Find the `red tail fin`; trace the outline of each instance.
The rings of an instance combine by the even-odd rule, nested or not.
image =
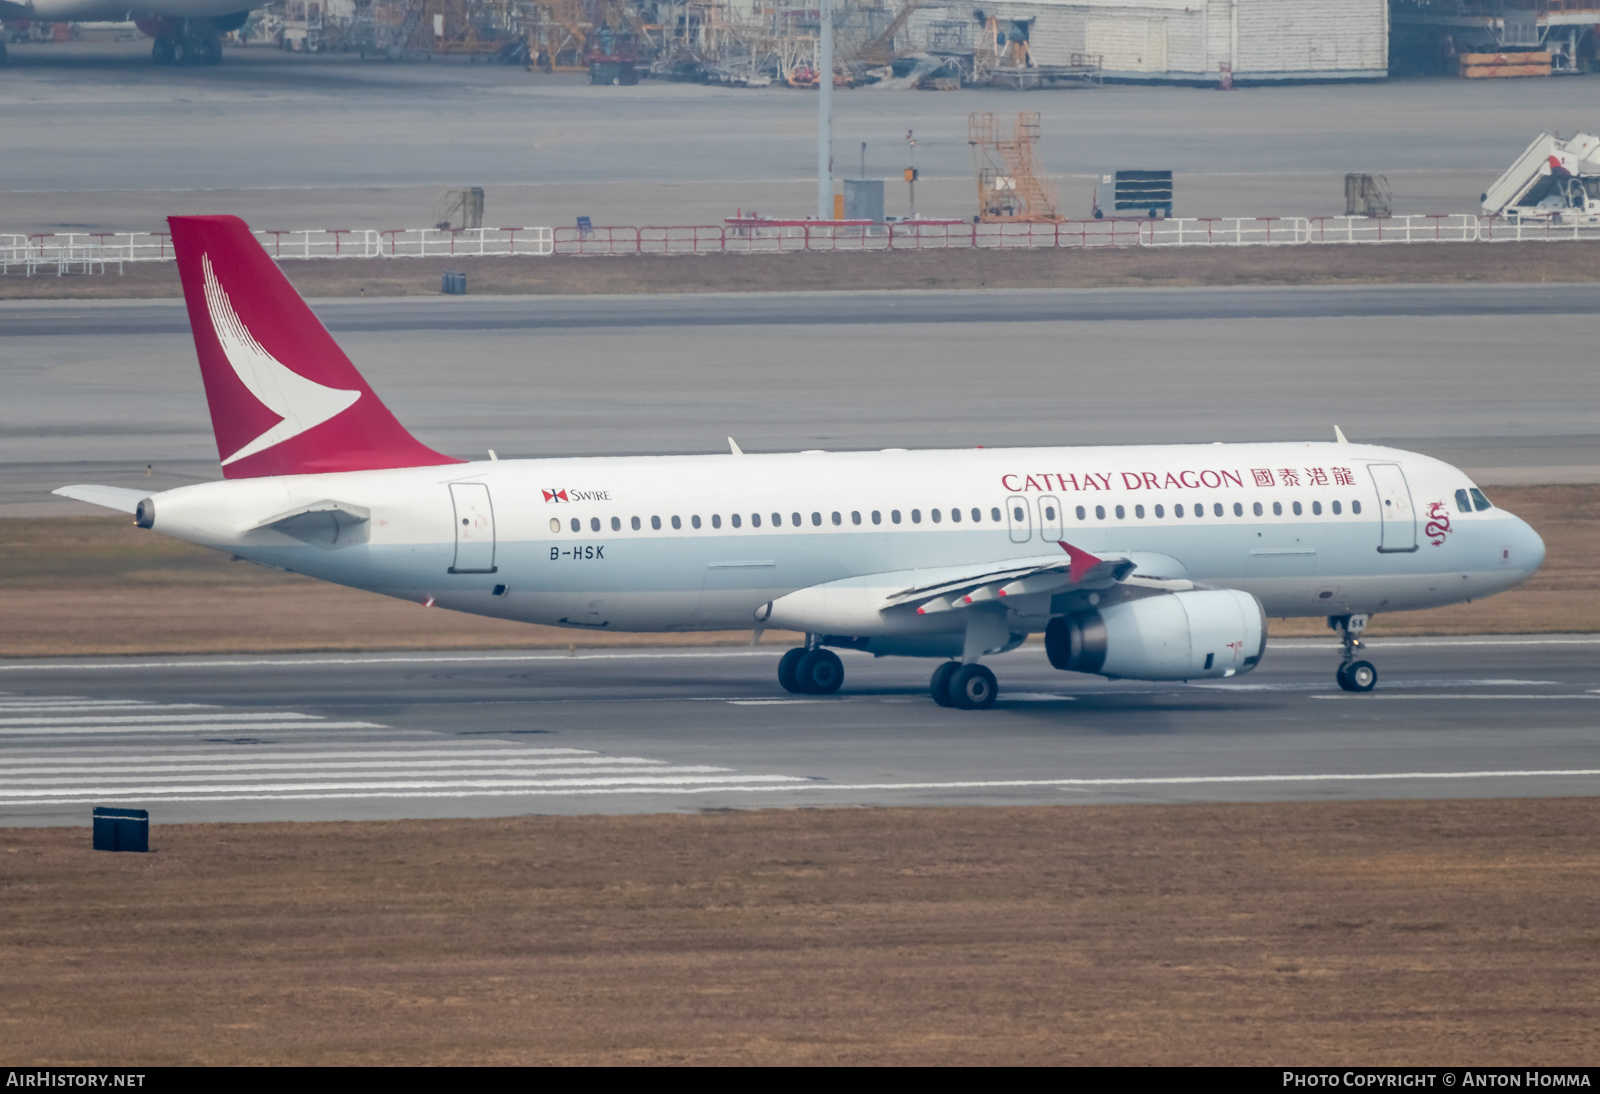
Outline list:
[[[437,465],[463,462],[434,451],[412,437],[378,398],[241,219],[230,216],[170,217],[172,236],[224,476],[238,478]]]

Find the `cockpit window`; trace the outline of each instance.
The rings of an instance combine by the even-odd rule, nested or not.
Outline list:
[[[1470,513],[1472,510],[1467,490],[1465,489],[1457,489],[1454,493],[1455,500],[1458,511],[1464,513]]]
[[[1480,489],[1474,487],[1469,490],[1476,510],[1483,511],[1492,508],[1492,505]]]

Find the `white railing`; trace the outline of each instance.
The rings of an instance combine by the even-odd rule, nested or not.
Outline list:
[[[1386,217],[1260,217],[1079,220],[1054,223],[973,223],[965,221],[837,222],[731,219],[722,225],[702,226],[557,228],[259,230],[254,233],[268,253],[279,260],[363,258],[746,253],[833,251],[1323,245],[1600,240],[1600,223],[1575,223],[1453,214]],[[29,276],[53,266],[56,273],[103,271],[110,265],[173,260],[172,242],[168,233],[104,233],[0,234],[0,274],[19,268]]]

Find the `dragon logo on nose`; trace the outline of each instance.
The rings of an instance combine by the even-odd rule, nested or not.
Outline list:
[[[1428,521],[1424,530],[1432,545],[1438,546],[1443,544],[1451,530],[1450,516],[1443,501],[1436,501],[1429,504],[1427,513]]]

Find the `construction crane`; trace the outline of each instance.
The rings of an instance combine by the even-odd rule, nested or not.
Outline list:
[[[969,116],[969,144],[972,148],[977,177],[980,222],[1059,222],[1066,219],[1057,212],[1057,196],[1036,158],[1034,148],[1040,137],[1040,114],[1036,112],[1019,112],[1009,135],[1003,135],[993,113],[975,112]]]
[[[893,39],[902,30],[913,13],[922,7],[929,0],[905,0],[898,9],[885,29],[875,37],[861,46],[856,52],[856,58],[862,65],[879,66],[889,64],[893,57]]]

